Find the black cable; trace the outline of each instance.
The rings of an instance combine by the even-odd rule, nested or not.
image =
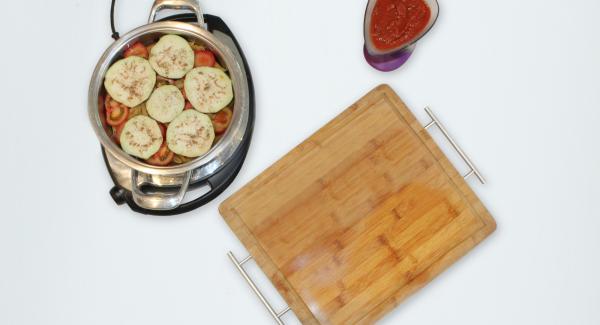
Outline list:
[[[118,40],[119,38],[120,37],[118,32],[116,31],[114,21],[114,16],[115,0],[112,0],[111,2],[110,17],[110,21],[112,34],[111,36],[114,40]]]

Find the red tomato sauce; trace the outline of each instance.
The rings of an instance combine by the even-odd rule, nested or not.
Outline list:
[[[375,5],[371,16],[370,33],[373,44],[379,50],[387,50],[398,47],[411,41],[423,31],[429,22],[431,15],[431,10],[424,0],[378,0]]]

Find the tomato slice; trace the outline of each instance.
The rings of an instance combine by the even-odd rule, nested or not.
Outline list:
[[[146,59],[148,59],[149,55],[148,50],[141,42],[136,42],[127,49],[124,53],[124,57],[126,58],[130,56],[137,56],[142,57]]]
[[[199,67],[204,66],[212,67],[214,66],[216,61],[214,53],[208,50],[196,50],[195,53],[195,67]]]
[[[218,134],[225,132],[231,121],[233,113],[231,109],[227,107],[223,109],[214,115],[212,121],[215,133]]]
[[[161,147],[158,152],[153,155],[153,156],[146,160],[146,162],[152,165],[159,166],[165,166],[169,164],[173,159],[175,155],[172,151],[170,151],[167,145],[166,141],[164,141]]]
[[[129,109],[128,107],[117,102],[109,99],[107,95],[107,100],[105,105],[106,117],[107,124],[114,126],[118,126],[126,121],[129,114]]]

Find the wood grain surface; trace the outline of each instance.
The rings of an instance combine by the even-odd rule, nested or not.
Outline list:
[[[221,204],[220,213],[282,295],[303,324],[371,324],[431,280],[495,230],[495,221],[467,184],[405,105],[387,85],[381,85],[369,93],[298,146]]]

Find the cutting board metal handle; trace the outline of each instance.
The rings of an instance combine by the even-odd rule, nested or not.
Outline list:
[[[470,169],[468,173],[463,176],[466,179],[474,175],[477,177],[481,184],[485,184],[486,182],[484,178],[479,171],[472,161],[452,137],[444,126],[429,107],[425,107],[425,110],[432,120],[432,121],[423,127],[427,130],[434,125],[438,127],[441,132],[450,143]]]
[[[265,297],[245,270],[243,266],[244,264],[252,259],[252,256],[249,256],[240,261],[236,258],[232,252],[228,252],[228,256],[234,264],[239,272],[250,286],[253,291],[258,297],[274,319],[278,325],[285,325],[281,319],[282,316],[292,309],[288,306],[282,311],[278,313],[274,310],[270,303],[267,301]]]

